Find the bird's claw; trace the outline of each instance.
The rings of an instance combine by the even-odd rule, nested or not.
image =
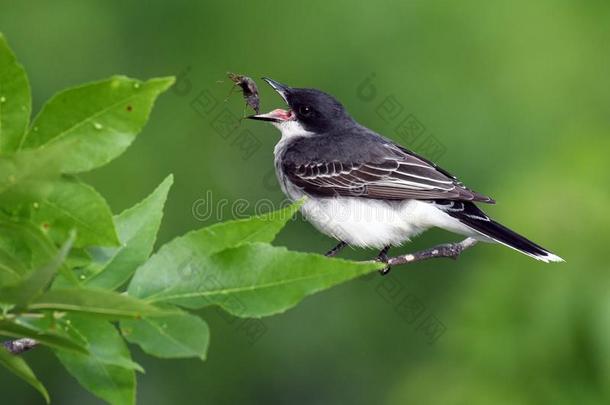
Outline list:
[[[387,265],[378,272],[383,276],[387,275],[390,271],[391,269],[391,265],[387,264],[389,259],[387,255],[388,248],[384,248],[379,254],[376,259],[378,261]]]

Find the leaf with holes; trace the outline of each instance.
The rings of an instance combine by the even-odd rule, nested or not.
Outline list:
[[[52,183],[52,189],[45,198],[37,202],[36,206],[31,209],[31,221],[43,229],[56,241],[62,241],[66,239],[70,231],[74,229],[78,232],[74,246],[79,247],[95,245],[100,246],[117,246],[119,242],[111,211],[103,197],[92,187],[72,177],[64,177]]]
[[[34,121],[22,144],[22,149],[33,149],[51,145],[65,144],[68,151],[61,163],[62,173],[75,173],[87,171],[105,164],[120,155],[133,141],[147,121],[154,102],[157,96],[169,88],[174,82],[174,78],[164,78],[152,79],[144,82],[122,76],[115,76],[108,79],[65,90],[57,94],[45,105]]]

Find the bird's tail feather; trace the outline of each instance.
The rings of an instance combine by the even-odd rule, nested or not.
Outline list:
[[[537,260],[545,262],[563,262],[563,259],[537,244],[497,222],[491,219],[486,215],[473,203],[463,203],[464,207],[462,210],[451,210],[446,212],[464,224],[481,234],[499,243],[516,250]]]

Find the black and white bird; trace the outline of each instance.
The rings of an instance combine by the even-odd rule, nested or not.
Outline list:
[[[303,216],[321,232],[338,240],[340,244],[326,254],[333,255],[347,245],[380,249],[379,260],[386,261],[389,247],[400,245],[429,228],[436,227],[467,236],[469,240],[500,243],[542,262],[564,261],[560,257],[500,224],[487,216],[475,203],[496,203],[493,199],[467,188],[453,175],[426,159],[357,123],[334,97],[319,90],[302,88],[292,88],[267,78],[263,78],[283,99],[289,106],[289,110],[277,109],[265,114],[254,115],[247,118],[271,122],[282,134],[274,150],[276,173],[283,192],[293,201],[306,197],[301,209]]]

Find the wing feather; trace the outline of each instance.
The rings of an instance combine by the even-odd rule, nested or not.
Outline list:
[[[495,203],[493,199],[475,192],[467,188],[456,178],[434,164],[395,144],[387,144],[385,156],[372,161],[356,162],[314,159],[299,164],[284,160],[282,164],[282,170],[289,180],[309,194],[321,196],[350,196],[377,199],[399,200],[410,199],[438,199]]]

